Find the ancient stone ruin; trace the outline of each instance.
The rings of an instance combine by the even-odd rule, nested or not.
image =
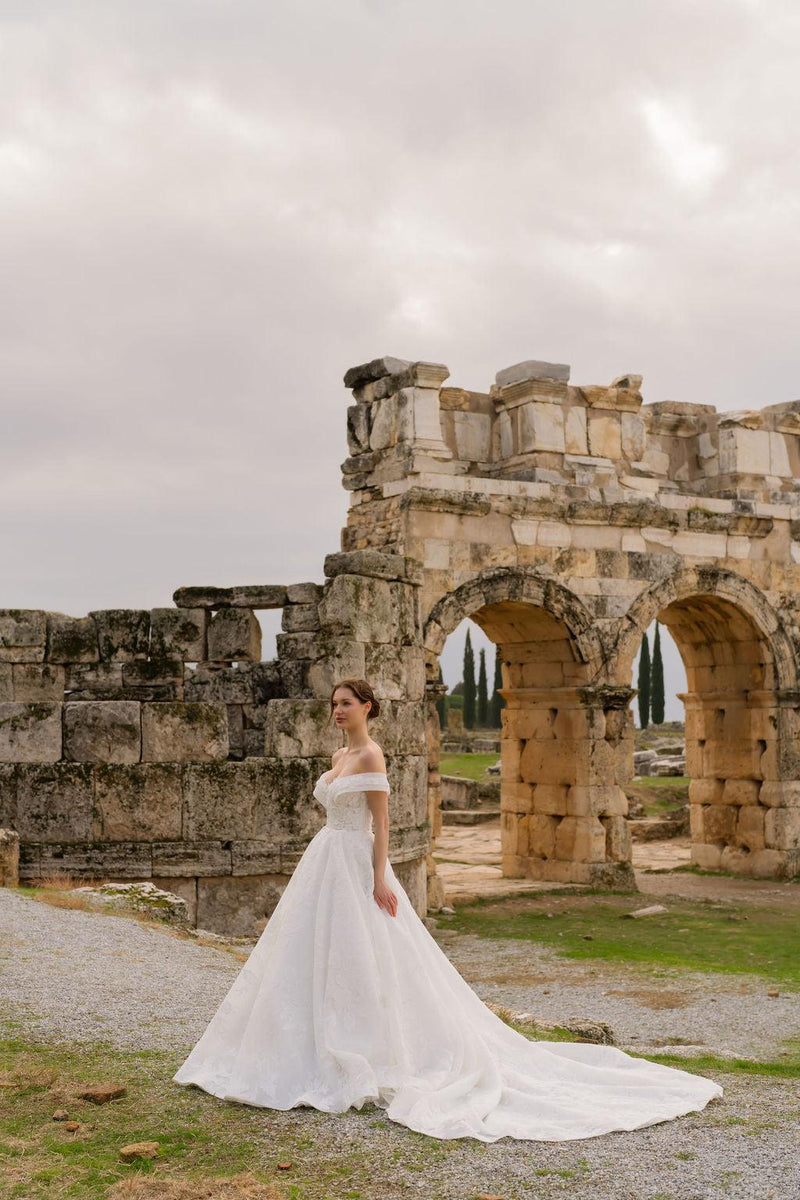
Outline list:
[[[469,616],[499,645],[503,676],[501,806],[504,873],[513,876],[633,887],[624,785],[633,776],[632,664],[643,633],[656,616],[675,637],[686,667],[686,770],[691,777],[692,860],[702,867],[784,879],[800,872],[800,693],[797,677],[800,602],[800,401],[732,414],[699,404],[642,404],[640,376],[621,376],[609,386],[573,386],[565,365],[529,361],[501,371],[487,393],[446,387],[447,367],[384,357],[347,372],[349,457],[341,465],[351,504],[339,551],[325,558],[323,584],[178,588],[172,609],[95,611],[84,617],[30,610],[0,611],[0,826],[19,832],[21,879],[60,870],[112,879],[150,879],[186,898],[192,920],[207,927],[243,933],[270,911],[305,845],[325,818],[310,792],[342,735],[325,725],[331,684],[342,675],[367,676],[386,704],[375,733],[385,750],[392,791],[390,857],[420,913],[444,900],[429,849],[440,825],[438,659],[448,634]],[[283,609],[276,660],[261,663],[259,609]]]

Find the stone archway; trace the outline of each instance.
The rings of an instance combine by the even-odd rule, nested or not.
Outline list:
[[[630,609],[620,645],[620,675],[629,672],[643,632],[656,617],[670,630],[683,659],[687,677],[687,693],[681,696],[686,712],[686,761],[690,784],[692,861],[701,867],[754,875],[784,875],[791,872],[798,833],[795,803],[800,765],[797,736],[800,720],[797,662],[791,639],[778,614],[758,588],[729,569],[683,570],[651,587]]]
[[[501,824],[503,874],[510,876],[633,886],[626,796],[620,785],[632,771],[632,723],[628,709],[632,689],[595,682],[603,674],[605,654],[602,640],[583,602],[564,585],[527,567],[506,567],[483,571],[435,604],[424,627],[427,678],[437,691],[438,658],[447,635],[470,616],[497,645],[502,665]],[[433,699],[429,705],[429,814],[434,834],[440,829],[440,787],[438,769],[438,720]]]

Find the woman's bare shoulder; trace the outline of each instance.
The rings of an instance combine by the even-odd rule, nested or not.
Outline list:
[[[383,753],[381,747],[374,742],[364,749],[360,758],[360,766],[363,771],[369,773],[386,773],[386,766]]]
[[[345,750],[344,745],[335,750],[332,754],[331,758],[332,766],[335,766],[338,762]]]

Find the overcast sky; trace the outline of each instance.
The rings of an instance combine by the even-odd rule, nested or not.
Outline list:
[[[499,368],[530,356],[570,362],[575,383],[603,383],[628,370],[643,373],[645,402],[676,399],[740,408],[794,399],[800,394],[797,115],[800,110],[800,8],[791,2],[748,0],[492,0],[290,0],[0,0],[0,354],[4,452],[0,512],[3,606],[46,607],[79,615],[95,607],[165,605],[178,585],[322,580],[323,555],[338,549],[347,503],[338,466],[346,456],[344,370],[379,354],[447,362],[454,384],[485,390]]]

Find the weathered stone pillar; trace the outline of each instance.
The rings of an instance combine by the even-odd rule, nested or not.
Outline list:
[[[518,877],[635,886],[630,859],[630,838],[626,821],[627,799],[622,786],[632,774],[632,719],[628,706],[634,691],[627,687],[584,687],[500,689],[505,701],[501,747],[501,820],[503,835],[503,874]]]
[[[428,908],[437,908],[446,903],[444,886],[437,873],[433,852],[436,838],[440,835],[442,826],[440,756],[441,725],[436,704],[447,691],[447,685],[437,681],[426,682],[427,718],[428,790],[428,818],[431,830],[431,842],[426,864]]]
[[[7,887],[17,887],[19,883],[19,835],[16,831],[5,829],[0,829],[0,886]]]

